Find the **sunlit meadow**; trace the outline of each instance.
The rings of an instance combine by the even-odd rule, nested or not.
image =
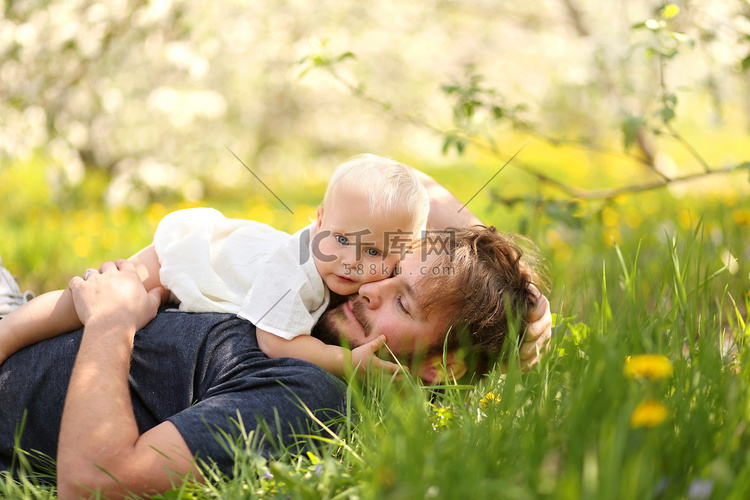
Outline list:
[[[533,369],[522,373],[513,359],[484,378],[459,380],[439,387],[425,387],[412,379],[350,382],[351,413],[322,438],[308,439],[308,451],[299,455],[283,451],[272,461],[253,453],[263,430],[246,428],[232,446],[237,458],[232,479],[205,468],[206,484],[187,483],[158,497],[168,499],[236,498],[299,499],[750,499],[750,194],[747,104],[750,15],[743,0],[697,0],[688,2],[545,0],[450,2],[339,2],[334,0],[249,2],[51,0],[47,2],[5,2],[0,27],[0,258],[25,289],[41,292],[66,286],[70,277],[106,260],[130,256],[150,243],[158,221],[170,210],[211,205],[230,217],[251,218],[290,232],[306,224],[320,200],[335,164],[360,151],[392,156],[436,177],[489,226],[529,237],[545,263],[554,322],[552,345]],[[55,489],[32,478],[0,475],[0,497],[56,498]],[[585,190],[638,184],[668,179],[670,186],[591,201],[554,187],[554,181]],[[683,183],[670,181],[677,176],[732,168],[736,170]],[[519,150],[517,160],[497,175],[504,160]],[[263,183],[239,163],[229,148],[252,167]]]
[[[164,498],[583,498],[599,499],[686,498],[747,498],[750,493],[750,372],[747,347],[750,205],[733,194],[676,197],[665,190],[627,196],[605,204],[582,203],[570,221],[552,217],[543,210],[496,207],[480,196],[474,209],[483,220],[513,232],[522,227],[538,245],[554,284],[549,295],[556,321],[551,349],[533,370],[522,374],[512,362],[506,374],[497,369],[483,380],[463,380],[437,388],[426,388],[410,380],[349,385],[353,411],[339,430],[312,442],[304,455],[281,454],[277,461],[266,461],[251,453],[256,430],[246,429],[246,441],[236,443],[238,459],[234,480],[209,471],[207,485],[185,485]],[[176,200],[148,204],[144,210],[104,206],[99,195],[108,179],[94,171],[61,204],[45,180],[42,159],[15,164],[0,173],[4,264],[19,275],[22,287],[40,291],[65,285],[70,276],[104,260],[130,255],[149,242],[156,224],[167,211],[198,204]],[[325,178],[292,188],[273,178],[267,182],[289,204],[289,211],[264,191],[216,190],[200,204],[219,207],[229,216],[253,218],[290,230],[305,223],[323,193]],[[476,179],[492,174],[494,165],[480,166],[462,179],[460,168],[436,170],[421,166],[461,196],[475,189]],[[54,497],[54,488],[6,479],[0,485],[0,493],[12,497]]]

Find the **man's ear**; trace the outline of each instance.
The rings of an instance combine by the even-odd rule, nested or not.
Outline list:
[[[427,359],[420,364],[417,370],[417,375],[428,384],[433,384],[446,382],[446,371],[449,380],[458,379],[462,377],[467,371],[467,366],[463,359],[459,358],[454,351],[446,354],[445,360],[447,364],[443,369],[443,355],[436,355]]]

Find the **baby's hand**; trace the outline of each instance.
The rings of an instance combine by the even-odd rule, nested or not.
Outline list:
[[[375,370],[389,373],[395,373],[401,370],[405,369],[397,364],[383,360],[374,354],[386,343],[386,337],[382,335],[373,340],[356,348],[351,351],[351,363],[353,368],[356,369],[358,374],[363,374],[371,365]]]

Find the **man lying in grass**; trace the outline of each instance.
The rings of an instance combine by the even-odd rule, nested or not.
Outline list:
[[[29,451],[23,457],[38,469],[46,465],[43,456],[56,457],[58,494],[62,498],[73,498],[99,491],[106,497],[168,490],[190,473],[201,480],[195,457],[231,472],[232,458],[221,444],[221,433],[235,433],[238,421],[251,430],[263,421],[270,436],[290,447],[314,422],[308,411],[324,422],[344,412],[345,384],[316,366],[293,358],[268,359],[258,347],[253,325],[230,314],[157,312],[163,298],[159,288],[147,293],[132,265],[125,260],[102,264],[101,273],[71,280],[70,285],[83,330],[46,340],[15,353],[0,366],[0,469],[12,469],[15,438],[22,427],[19,449]],[[429,241],[405,256],[392,277],[362,286],[357,294],[326,313],[317,334],[330,341],[341,339],[353,347],[386,333],[390,350],[401,357],[424,360],[411,370],[429,382],[440,381],[444,373],[460,376],[466,367],[455,351],[465,338],[474,350],[485,353],[496,351],[508,327],[507,313],[514,310],[526,318],[526,333],[520,356],[527,363],[534,363],[537,348],[550,338],[550,316],[547,300],[533,287],[534,271],[520,263],[520,250],[491,228],[476,227],[445,233],[438,253]],[[425,178],[431,200],[430,226],[440,229],[477,222],[443,187]],[[274,452],[268,439],[262,453]],[[445,358],[447,372],[438,367]]]

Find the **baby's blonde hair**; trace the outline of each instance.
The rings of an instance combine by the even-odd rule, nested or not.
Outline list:
[[[370,212],[380,212],[386,217],[398,211],[406,211],[412,221],[411,230],[414,238],[419,238],[426,225],[429,208],[429,198],[427,192],[413,170],[405,165],[394,160],[371,154],[361,154],[350,159],[337,167],[330,179],[323,202],[324,207],[327,200],[341,190],[357,190],[368,195]]]

